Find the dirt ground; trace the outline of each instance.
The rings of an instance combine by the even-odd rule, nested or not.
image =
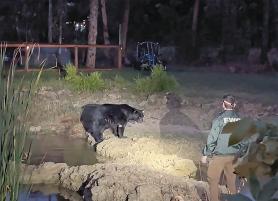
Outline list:
[[[212,119],[221,111],[221,100],[216,100],[199,97],[189,97],[173,94],[168,95],[164,93],[142,98],[117,91],[108,91],[104,93],[94,94],[78,93],[68,90],[56,90],[50,87],[42,87],[38,94],[34,103],[32,119],[30,121],[30,129],[33,133],[40,134],[54,134],[66,136],[74,138],[86,138],[84,130],[79,121],[82,106],[89,103],[126,103],[132,106],[140,109],[144,109],[144,122],[139,124],[128,124],[125,131],[128,141],[123,140],[111,137],[111,133],[108,129],[104,134],[106,140],[99,145],[98,154],[119,161],[131,161],[138,163],[146,164],[150,167],[159,166],[160,169],[165,169],[165,164],[156,162],[150,159],[163,156],[165,161],[172,157],[176,157],[177,161],[187,159],[191,160],[198,166],[199,161],[202,149],[205,143],[211,124]],[[239,101],[239,114],[244,117],[263,118],[273,121],[277,117],[278,109],[278,105],[268,105],[255,102],[245,101]],[[178,97],[180,104],[176,107],[170,107],[174,104],[169,104],[169,96]],[[142,155],[156,154],[147,158],[142,157]],[[124,160],[122,155],[126,156]]]
[[[174,100],[178,99],[179,104],[169,104],[169,94],[163,93],[147,96],[137,96],[128,92],[129,91],[115,89],[93,94],[89,93],[80,93],[61,87],[57,88],[52,86],[45,85],[41,87],[36,96],[31,109],[31,118],[28,124],[31,132],[35,135],[47,135],[51,134],[62,136],[74,140],[78,138],[84,139],[88,138],[79,120],[82,106],[89,103],[112,103],[119,104],[126,103],[133,107],[144,110],[144,119],[143,123],[133,124],[128,124],[125,131],[126,139],[119,139],[113,136],[108,129],[104,134],[105,140],[97,146],[97,152],[99,164],[95,165],[105,164],[110,170],[112,166],[116,166],[115,170],[119,170],[119,165],[129,169],[130,175],[136,174],[135,184],[138,178],[148,179],[142,174],[151,174],[155,179],[155,175],[164,174],[169,176],[168,184],[172,186],[178,178],[197,178],[202,180],[206,177],[200,169],[205,170],[199,166],[199,161],[202,149],[205,144],[211,125],[212,120],[221,110],[221,98],[226,88],[232,86],[231,84],[215,87],[211,86],[215,80],[214,75],[208,79],[198,80],[201,84],[191,83],[187,85],[187,91],[184,93],[177,92],[171,95]],[[265,88],[258,88],[258,91],[264,91],[259,94],[254,93],[253,89],[249,90],[253,82],[245,85],[241,83],[238,87],[233,87],[230,92],[234,91],[236,95],[242,94],[238,100],[238,112],[241,117],[251,117],[255,119],[262,119],[274,123],[278,123],[278,105],[274,100],[277,94],[273,94]],[[114,181],[119,185],[127,185],[118,181],[125,181],[126,172],[118,172],[121,178]],[[96,195],[108,187],[104,182],[102,187],[93,188],[92,193]],[[227,79],[233,82],[240,82],[241,76],[234,76],[231,78],[223,77],[219,80]],[[197,74],[185,75],[186,79],[196,79]],[[95,143],[89,137],[87,143]],[[139,188],[134,184],[133,190]],[[101,196],[110,196],[110,194],[105,195],[99,194]],[[144,170],[136,172],[138,168]],[[179,189],[185,188],[182,184]],[[168,201],[169,195],[164,199]],[[265,101],[269,97],[271,101]],[[102,200],[99,196],[96,200]],[[101,166],[101,171],[105,172]],[[148,189],[150,184],[146,184]],[[110,163],[114,164],[110,167]]]

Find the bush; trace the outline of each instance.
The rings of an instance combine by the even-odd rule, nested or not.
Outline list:
[[[135,79],[135,88],[137,92],[150,94],[158,92],[171,91],[175,90],[177,88],[178,84],[176,80],[173,76],[168,75],[168,73],[160,66],[158,66],[153,68],[150,76],[148,77],[143,78],[137,77],[139,78]]]
[[[77,73],[77,69],[74,65],[70,64],[67,64],[66,67],[66,75],[65,80],[70,81],[71,81],[77,78],[78,77]]]
[[[95,72],[88,75],[81,73],[82,74],[78,74],[77,69],[71,64],[70,64],[66,66],[66,70],[67,74],[65,78],[65,80],[69,82],[73,87],[75,89],[79,91],[91,91],[96,92],[94,91],[104,90],[106,87],[105,81],[102,77],[102,73],[98,72]]]

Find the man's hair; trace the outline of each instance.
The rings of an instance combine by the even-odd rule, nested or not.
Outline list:
[[[226,107],[230,109],[234,108],[235,106],[236,100],[234,96],[229,94],[228,95],[224,95],[223,97],[223,101]]]

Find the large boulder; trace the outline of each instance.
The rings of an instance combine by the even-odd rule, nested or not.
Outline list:
[[[250,50],[249,48],[248,57],[248,63],[251,64],[260,64],[261,53],[261,49],[259,48],[251,48]]]
[[[275,69],[277,72],[278,70],[278,50],[277,48],[274,48],[270,49],[270,50],[267,55],[269,65]]]
[[[128,201],[138,201],[136,200],[145,201],[155,201],[153,200],[159,201],[163,201],[163,199],[162,192],[160,187],[153,184],[142,184],[144,185],[137,186],[134,191],[134,192],[129,195],[128,197]]]
[[[58,184],[59,182],[59,175],[63,168],[64,169],[69,167],[64,163],[58,163],[58,164],[51,162],[46,162],[48,163],[44,163],[38,166],[32,165],[26,166],[28,165],[22,165],[22,172],[24,172],[24,174],[22,178],[22,182],[24,183],[41,184]]]
[[[221,53],[222,49],[218,47],[204,47],[200,49],[200,62],[203,63],[207,64],[208,65],[212,64],[219,63],[221,59],[220,56],[221,58]]]
[[[160,56],[160,59],[165,62],[167,63],[171,63],[175,61],[176,57],[176,47],[174,46],[163,46],[165,47],[161,47],[159,52]]]
[[[175,154],[168,154],[164,152],[164,146],[162,146],[162,142],[158,139],[157,140],[149,138],[133,138],[119,139],[114,137],[105,140],[97,146],[97,153],[102,156],[112,159],[120,163],[132,165],[140,165],[156,171],[159,171],[173,175],[179,176],[194,177],[196,174],[197,168],[193,161],[189,159],[179,157]]]
[[[188,201],[199,201],[201,196],[207,192],[207,184],[203,182],[199,182],[195,180],[184,177],[179,177],[151,170],[147,168],[134,165],[117,164],[113,163],[98,164],[89,166],[76,166],[70,167],[62,163],[58,164],[46,163],[40,166],[24,166],[25,174],[25,178],[30,178],[24,181],[30,184],[35,183],[53,183],[73,191],[77,191],[82,195],[85,200],[104,201],[136,201],[134,200],[149,201],[158,200],[165,201],[170,201],[171,197],[175,196],[179,196]]]

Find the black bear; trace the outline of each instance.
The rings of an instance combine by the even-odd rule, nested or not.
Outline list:
[[[132,107],[126,104],[87,104],[82,107],[83,109],[80,119],[84,128],[86,132],[90,133],[97,143],[103,141],[103,132],[107,129],[111,129],[114,135],[120,138],[124,137],[123,135],[125,127],[128,122],[143,122],[143,118],[144,116],[143,111]]]

